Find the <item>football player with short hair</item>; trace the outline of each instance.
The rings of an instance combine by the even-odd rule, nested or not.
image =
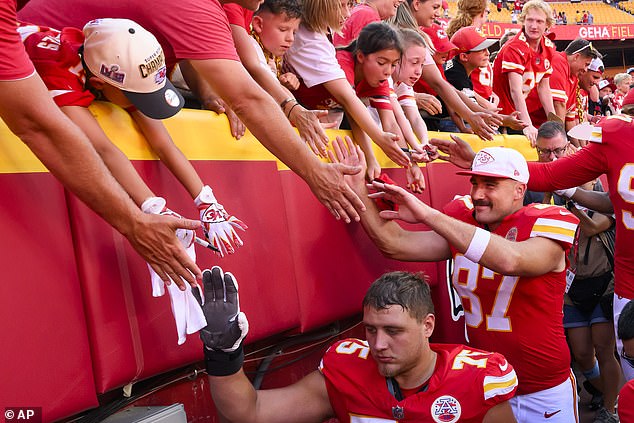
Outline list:
[[[452,283],[462,300],[470,346],[502,353],[516,369],[519,381],[517,396],[510,401],[516,419],[520,422],[548,421],[566,423],[577,421],[576,385],[570,366],[570,356],[563,329],[563,298],[566,285],[566,253],[573,244],[578,219],[563,208],[542,204],[522,205],[528,179],[528,169],[524,157],[512,148],[490,147],[479,152],[470,171],[458,172],[471,177],[472,192],[447,204],[442,212],[430,207],[397,186],[373,182],[371,187],[378,191],[368,196],[365,182],[359,178],[350,178],[350,185],[364,200],[368,211],[362,215],[363,228],[385,256],[405,261],[425,261],[454,260]],[[338,142],[338,159],[344,163],[359,163],[359,156],[354,150]],[[432,231],[409,231],[394,223],[394,219],[428,225]],[[382,198],[398,205],[398,209],[379,211],[370,199]]]
[[[318,369],[292,385],[280,389],[255,390],[242,370],[243,357],[242,342],[248,329],[246,318],[239,310],[237,284],[232,275],[215,267],[203,272],[205,295],[203,310],[209,325],[201,331],[211,391],[219,415],[229,422],[285,423],[320,422],[336,416],[341,423],[382,422],[465,422],[506,423],[515,421],[508,400],[514,395],[517,385],[517,377],[513,368],[502,355],[459,345],[430,344],[429,339],[434,329],[435,319],[429,286],[422,276],[404,272],[385,273],[371,285],[363,301],[363,320],[368,340],[348,339],[335,342],[324,355]]]

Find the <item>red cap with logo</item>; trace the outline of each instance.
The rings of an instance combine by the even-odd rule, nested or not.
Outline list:
[[[430,37],[436,51],[440,53],[445,53],[458,48],[450,41],[444,29],[440,26],[435,24],[430,27],[423,28],[423,31]]]
[[[487,39],[478,28],[471,26],[461,28],[452,36],[450,41],[462,52],[477,52],[488,48],[498,41],[494,39]]]

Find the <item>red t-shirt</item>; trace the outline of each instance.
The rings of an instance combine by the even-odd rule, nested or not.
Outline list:
[[[501,48],[494,62],[493,85],[493,90],[500,98],[499,106],[504,114],[509,114],[515,111],[515,106],[511,98],[508,74],[512,72],[520,74],[523,80],[522,90],[525,98],[539,83],[544,78],[549,77],[552,73],[551,65],[555,47],[550,39],[543,37],[536,52],[529,47],[523,31],[521,31]]]
[[[552,61],[552,74],[550,77],[549,83],[551,90],[553,101],[564,103],[566,110],[576,105],[576,90],[578,79],[576,75],[572,75],[570,71],[570,67],[567,60],[567,56],[565,52],[555,52]],[[526,100],[527,108],[531,117],[532,122],[535,127],[539,127],[543,123],[547,121],[547,117],[538,95],[537,90],[531,90]]]
[[[162,46],[168,68],[172,68],[181,59],[227,59],[239,61],[233,42],[227,17],[218,0],[185,0],[173,1],[165,0],[145,1],[113,0],[98,2],[91,0],[31,0],[17,15],[21,21],[57,28],[73,27],[82,28],[90,20],[104,17],[125,18],[135,21],[153,34]]]
[[[390,88],[388,80],[384,81],[379,86],[375,87],[370,86],[365,79],[355,84],[354,71],[354,57],[350,52],[339,50],[336,54],[337,59],[346,76],[347,81],[354,87],[357,95],[365,104],[379,109],[392,110],[390,99]]]
[[[35,70],[26,53],[20,37],[17,31],[16,8],[16,0],[0,0],[0,81],[7,81],[24,79],[34,74]]]
[[[504,355],[515,368],[519,381],[518,394],[523,395],[554,387],[565,381],[570,376],[570,356],[563,327],[563,300],[566,283],[564,271],[557,273],[552,272],[535,277],[504,276],[469,260],[451,246],[454,263],[452,283],[462,300],[469,342],[475,347],[498,352]],[[566,252],[571,247],[579,220],[564,208],[541,204],[531,204],[506,217],[496,229],[491,232],[509,240],[519,242],[538,236],[550,239],[560,244]],[[468,195],[450,202],[444,209],[445,214],[478,227],[484,227],[474,219],[472,200]]]
[[[615,263],[615,293],[623,298],[634,299],[634,121],[632,117],[624,115],[617,115],[604,118],[596,125],[599,129],[595,132],[588,145],[573,155],[548,163],[529,162],[530,179],[528,185],[529,190],[544,192],[576,186],[596,178],[605,173],[608,181],[609,195],[614,208],[616,224]]]
[[[59,107],[68,106],[75,106],[88,107],[95,98],[85,87],[85,74],[78,51],[84,41],[84,36],[82,31],[76,28],[64,28],[61,32],[50,28],[26,24],[21,24],[19,29],[23,39],[26,50],[38,73],[47,87],[52,98]]]
[[[247,9],[234,3],[228,3],[222,5],[223,8],[227,16],[229,24],[240,26],[250,33],[251,23],[254,13],[254,12]]]
[[[417,422],[481,422],[490,408],[513,397],[517,384],[517,377],[512,367],[503,356],[460,345],[430,344],[431,349],[437,353],[435,369],[425,388],[406,397],[400,401],[389,391],[386,378],[379,373],[376,362],[371,356],[367,342],[357,339],[346,339],[333,344],[324,355],[319,368],[325,378],[328,395],[335,414],[341,423],[349,423],[353,421],[392,422],[410,423]],[[400,410],[403,416],[397,416]]]
[[[354,39],[356,39],[360,31],[369,23],[382,21],[381,20],[380,16],[376,10],[365,4],[360,4],[355,6],[351,13],[350,17],[346,20],[340,34],[335,34],[333,37],[333,42],[336,47],[345,46],[349,45]]]
[[[631,380],[624,385],[619,393],[619,404],[618,413],[621,423],[634,423],[634,380]]]
[[[484,98],[488,100],[491,98],[493,91],[493,68],[490,63],[485,67],[478,67],[473,70],[470,76],[474,91],[478,94]]]

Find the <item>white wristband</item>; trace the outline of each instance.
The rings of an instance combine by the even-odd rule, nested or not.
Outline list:
[[[575,193],[577,189],[577,187],[572,187],[574,188],[570,188],[562,190],[557,190],[553,191],[553,193],[562,197],[571,198]]]
[[[215,197],[211,188],[207,185],[205,185],[201,190],[201,191],[195,199],[194,199],[196,206],[200,206],[203,202],[204,203],[208,204],[217,203],[217,201]]]
[[[490,240],[491,236],[490,232],[480,228],[476,228],[476,230],[467,249],[464,254],[465,257],[475,263],[478,263],[482,257],[487,247]]]

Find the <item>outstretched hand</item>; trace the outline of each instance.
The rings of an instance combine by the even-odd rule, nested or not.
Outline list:
[[[230,352],[237,350],[248,333],[248,321],[245,314],[240,311],[237,280],[230,272],[224,273],[220,267],[214,266],[211,270],[207,269],[203,272],[204,302],[197,289],[192,291],[202,309],[208,324],[200,332],[201,339],[208,350]]]
[[[301,137],[309,146],[314,153],[320,157],[326,157],[326,152],[329,141],[327,134],[325,133],[324,126],[319,120],[320,113],[315,113],[296,103],[290,103],[292,108],[288,108],[289,112],[289,119],[297,128]]]
[[[125,235],[132,246],[145,260],[161,279],[168,284],[172,281],[178,285],[181,290],[185,290],[184,280],[192,286],[197,286],[196,279],[201,277],[200,269],[190,257],[176,235],[176,230],[195,230],[202,226],[200,222],[166,215],[150,214],[139,214],[139,220],[130,233]]]
[[[365,156],[360,147],[353,142],[349,136],[347,136],[343,139],[338,135],[332,143],[334,149],[328,151],[328,158],[333,163],[340,163],[348,166],[359,167],[363,170],[358,173],[345,176],[345,179],[352,188],[365,184],[365,170],[367,166]]]
[[[396,185],[386,184],[374,180],[367,188],[376,190],[376,192],[369,194],[370,198],[375,199],[379,198],[398,205],[397,210],[383,210],[378,214],[383,218],[387,220],[401,220],[411,223],[426,223],[434,211],[434,210],[424,203],[411,193]]]
[[[445,156],[439,156],[439,159],[447,161],[459,167],[466,169],[470,169],[475,155],[475,153],[468,143],[455,135],[450,135],[453,141],[442,139],[431,139],[430,143],[438,148],[438,150],[445,154]]]

